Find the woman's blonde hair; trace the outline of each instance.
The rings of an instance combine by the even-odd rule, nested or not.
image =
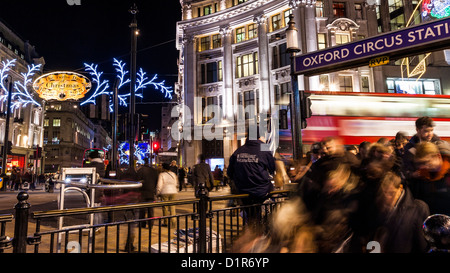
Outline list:
[[[427,156],[432,155],[440,154],[438,146],[430,142],[422,142],[416,145],[416,146],[415,160],[421,159]]]

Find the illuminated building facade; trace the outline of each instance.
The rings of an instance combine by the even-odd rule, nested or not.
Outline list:
[[[43,109],[32,104],[20,105],[11,112],[11,117],[9,125],[9,135],[8,139],[12,142],[12,155],[8,155],[7,168],[9,169],[13,166],[17,166],[22,170],[27,167],[30,163],[34,165],[39,172],[41,164],[40,160],[37,161],[32,157],[37,148],[43,146]],[[39,56],[34,47],[28,41],[24,41],[21,37],[9,28],[2,22],[0,22],[0,67],[3,67],[3,63],[12,60],[16,61],[7,74],[11,76],[13,82],[19,81],[23,81],[24,77],[22,73],[27,73],[28,65],[41,65],[39,71],[34,75],[39,75],[41,72],[45,63],[44,58]],[[5,124],[7,105],[7,99],[0,101],[0,144],[4,146]],[[5,92],[1,91],[2,95]]]
[[[383,32],[392,31],[428,20],[422,16],[422,1],[410,0],[256,0],[181,0],[182,19],[177,26],[177,47],[179,51],[179,78],[175,88],[178,98],[181,121],[177,128],[181,132],[192,131],[192,137],[188,138],[184,135],[181,141],[183,163],[188,166],[195,164],[197,156],[202,153],[209,158],[224,158],[226,164],[233,151],[241,144],[242,135],[235,132],[233,136],[209,141],[195,135],[194,128],[203,126],[212,118],[204,108],[211,105],[219,105],[221,110],[220,119],[236,121],[242,114],[238,106],[254,105],[255,114],[265,110],[272,117],[278,117],[277,107],[289,109],[289,94],[291,90],[290,57],[286,50],[286,31],[289,15],[293,14],[299,36],[300,54],[319,50],[373,36]],[[425,54],[404,60],[391,61],[389,65],[374,67],[364,66],[357,68],[307,77],[298,76],[299,89],[315,91],[366,92],[402,92],[426,94],[450,94],[450,84],[448,77],[449,54],[444,51],[439,51],[427,56]],[[406,73],[407,63],[412,68],[417,67],[422,61],[426,62],[425,69],[414,74]]]
[[[111,138],[100,123],[95,122],[86,116],[80,108],[78,101],[57,101],[53,100],[46,103],[45,107],[44,132],[43,143],[44,141],[44,149],[46,153],[45,164],[45,172],[55,172],[64,167],[82,167],[84,151],[89,148],[107,148],[112,142]]]

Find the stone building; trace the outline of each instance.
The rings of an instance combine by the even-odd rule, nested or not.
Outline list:
[[[255,114],[263,112],[276,119],[279,109],[288,108],[291,89],[290,56],[286,49],[286,30],[290,14],[294,16],[299,35],[300,54],[319,50],[373,36],[417,24],[425,20],[421,11],[421,0],[335,0],[181,0],[182,18],[177,25],[177,47],[179,51],[179,78],[175,88],[180,105],[180,117],[179,130],[184,132],[182,146],[184,165],[193,166],[199,153],[203,153],[210,158],[224,158],[226,163],[235,149],[241,145],[243,136],[235,127],[232,135],[227,135],[228,123],[236,125],[237,120],[249,118],[241,109],[251,105]],[[299,90],[354,92],[397,92],[407,84],[409,91],[419,94],[450,94],[448,72],[449,54],[443,51],[411,57],[408,61],[412,67],[427,62],[421,75],[403,77],[401,60],[393,61],[388,65],[376,67],[365,66],[307,77],[298,76]],[[212,118],[216,118],[221,139],[205,140],[203,129]],[[207,106],[220,106],[219,114],[211,114]]]
[[[11,112],[9,124],[9,129],[8,140],[12,142],[12,154],[8,156],[7,167],[9,170],[12,166],[16,166],[23,170],[31,164],[38,167],[36,170],[40,172],[41,160],[36,161],[33,156],[38,146],[43,147],[43,109],[32,104],[24,105],[22,104]],[[14,65],[7,74],[12,77],[12,82],[23,82],[24,78],[23,73],[28,72],[28,66],[41,64],[40,70],[33,76],[37,77],[41,74],[45,63],[44,58],[37,53],[34,46],[22,38],[3,22],[0,22],[0,70],[10,60],[15,60]],[[7,99],[0,100],[0,144],[4,146],[5,127],[5,123],[7,108]],[[30,94],[33,93],[31,86],[28,86]],[[6,94],[4,90],[0,90],[0,94]]]

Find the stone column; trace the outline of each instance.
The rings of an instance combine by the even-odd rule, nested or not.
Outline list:
[[[234,126],[234,122],[236,119],[235,110],[236,112],[236,107],[234,107],[233,84],[234,80],[233,73],[233,63],[232,40],[232,28],[227,25],[220,27],[220,32],[222,36],[223,54],[222,68],[223,74],[223,79],[222,92],[223,96],[222,111],[222,116],[225,124],[227,125]],[[233,152],[233,147],[232,143],[235,136],[235,133],[228,137],[224,136],[223,143],[223,152],[224,156],[225,164],[228,165],[229,159]],[[226,130],[232,130],[233,126],[232,128]]]
[[[259,92],[259,96],[260,100],[259,105],[259,112],[263,112],[268,113],[270,108],[270,76],[269,53],[267,32],[268,26],[267,21],[267,17],[263,14],[259,14],[254,17],[254,21],[258,26],[258,55],[259,77],[260,85]]]
[[[200,140],[194,140],[194,126],[197,122],[201,122],[202,108],[201,104],[198,106],[198,100],[194,99],[198,96],[197,87],[197,80],[196,47],[195,39],[194,35],[185,33],[183,40],[183,61],[184,65],[183,78],[183,92],[184,94],[183,117],[184,145],[182,153],[183,159],[191,164],[195,164],[197,161],[197,155],[201,153],[201,149],[196,149],[194,143]]]

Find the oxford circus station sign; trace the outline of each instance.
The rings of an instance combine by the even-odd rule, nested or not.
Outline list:
[[[41,76],[34,81],[33,86],[34,90],[38,93],[39,97],[48,100],[56,100],[60,101],[71,100],[77,100],[84,97],[91,87],[91,83],[89,79],[83,75],[72,72],[53,72]]]

